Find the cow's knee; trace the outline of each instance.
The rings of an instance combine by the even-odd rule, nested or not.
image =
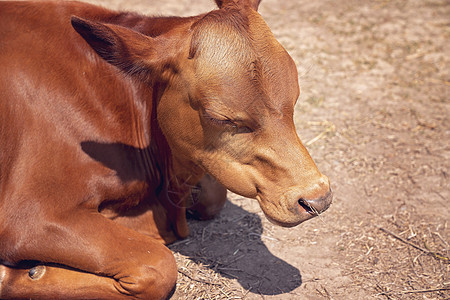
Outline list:
[[[177,278],[177,269],[175,260],[172,254],[170,252],[170,257],[161,258],[156,265],[154,263],[150,264],[143,262],[130,273],[131,275],[124,275],[118,278],[116,287],[120,292],[139,299],[166,299],[174,289]]]

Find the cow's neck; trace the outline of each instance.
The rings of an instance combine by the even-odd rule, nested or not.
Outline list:
[[[134,122],[137,142],[142,150],[140,151],[141,157],[141,167],[147,178],[151,192],[155,197],[150,197],[152,202],[157,202],[152,205],[161,205],[165,210],[171,227],[173,231],[178,238],[185,238],[188,234],[188,229],[186,219],[186,198],[189,194],[191,190],[191,185],[195,184],[191,175],[186,172],[186,166],[180,167],[178,159],[174,159],[169,145],[158,123],[157,113],[158,113],[157,107],[167,86],[162,83],[154,82],[149,84],[150,87],[142,87],[140,97],[133,98],[134,103],[133,106],[135,110],[143,110],[132,114],[141,118]]]
[[[160,82],[153,82],[144,84],[136,79],[135,87],[138,91],[131,100],[134,112],[131,114],[138,119],[132,120],[135,142],[142,151],[140,151],[140,167],[148,180],[151,193],[156,196],[152,201],[157,201],[156,205],[160,205],[164,207],[170,222],[172,229],[178,238],[183,238],[187,236],[188,230],[185,217],[186,199],[190,192],[191,188],[203,175],[203,171],[189,162],[172,157],[172,152],[164,135],[161,130],[157,121],[157,106],[167,86]],[[132,29],[151,37],[155,37],[175,29],[180,26],[188,26],[200,17],[181,18],[177,17],[146,17],[131,13],[125,13],[104,17],[103,21]]]

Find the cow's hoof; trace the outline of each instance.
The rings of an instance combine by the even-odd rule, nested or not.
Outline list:
[[[2,284],[4,283],[6,276],[7,271],[7,267],[3,265],[0,265],[0,300],[2,297]]]
[[[30,269],[28,273],[29,277],[33,280],[39,280],[44,275],[46,271],[46,267],[42,265],[38,265]]]

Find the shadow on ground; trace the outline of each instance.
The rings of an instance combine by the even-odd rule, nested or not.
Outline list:
[[[273,237],[264,236],[260,216],[244,210],[228,201],[219,217],[210,221],[203,221],[189,220],[191,233],[188,239],[173,244],[169,246],[172,251],[186,257],[198,265],[205,266],[225,277],[232,279],[236,279],[245,290],[265,295],[277,295],[289,292],[299,287],[302,283],[301,275],[299,270],[271,253],[261,239],[275,240]],[[188,275],[196,281],[203,277],[195,278],[196,274],[187,274],[183,273],[183,268],[179,263],[180,274]],[[208,280],[208,277],[201,280]]]

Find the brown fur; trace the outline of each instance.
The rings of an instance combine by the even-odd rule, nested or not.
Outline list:
[[[106,299],[131,298],[160,299],[166,297],[175,285],[177,270],[173,256],[164,245],[187,236],[186,207],[199,219],[211,218],[219,212],[226,198],[225,187],[244,196],[256,198],[269,219],[283,226],[294,226],[324,211],[332,201],[328,179],[320,173],[296,134],[292,116],[299,90],[295,65],[285,50],[281,47],[256,11],[259,0],[216,1],[220,9],[207,14],[188,18],[170,17],[147,17],[132,13],[115,12],[79,2],[0,2],[0,115],[0,298],[91,298]],[[31,280],[23,264],[31,260],[45,266],[37,279]],[[197,184],[202,194],[190,198],[191,187]]]

